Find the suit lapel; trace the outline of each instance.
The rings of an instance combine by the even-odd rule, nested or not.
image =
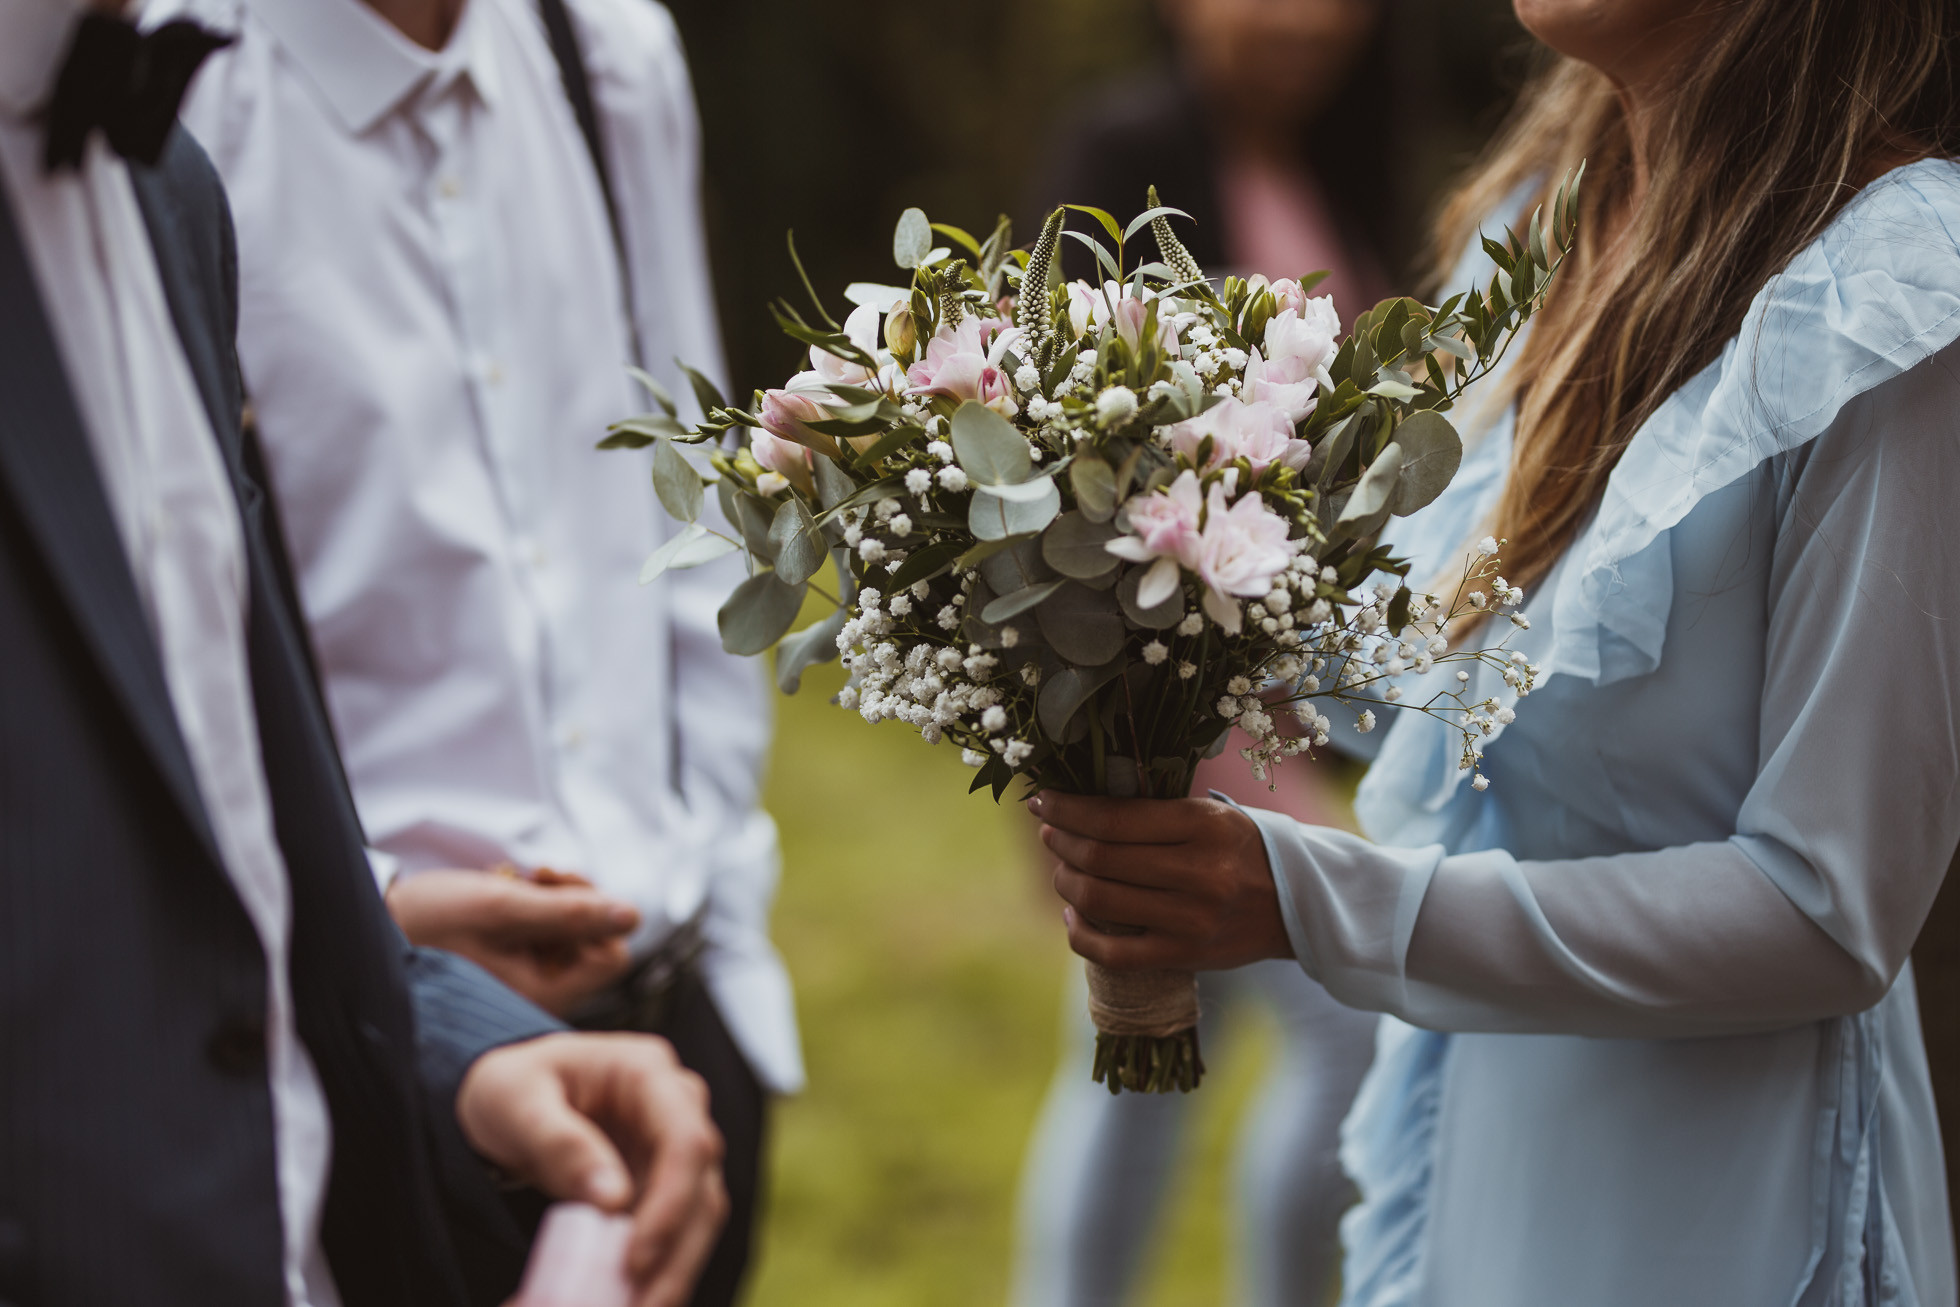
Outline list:
[[[22,520],[39,545],[45,563],[111,689],[189,825],[215,860],[217,849],[173,709],[157,652],[44,308],[6,195],[0,192],[0,398],[0,475]]]

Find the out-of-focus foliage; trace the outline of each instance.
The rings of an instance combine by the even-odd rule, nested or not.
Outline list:
[[[668,0],[686,42],[704,123],[707,212],[734,395],[771,384],[792,370],[797,350],[775,331],[762,307],[796,281],[782,238],[793,227],[813,282],[831,287],[886,272],[890,258],[890,215],[912,206],[973,231],[988,231],[997,213],[1020,211],[1044,129],[1088,91],[1173,54],[1147,0]],[[1382,147],[1403,159],[1411,199],[1421,206],[1482,141],[1519,73],[1520,32],[1505,0],[1385,0],[1396,34],[1395,81],[1411,91],[1388,100],[1381,124]]]

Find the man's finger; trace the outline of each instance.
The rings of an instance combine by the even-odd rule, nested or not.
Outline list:
[[[713,1251],[730,1209],[724,1182],[718,1169],[710,1169],[703,1178],[691,1219],[680,1235],[664,1265],[645,1286],[635,1307],[680,1307],[689,1300],[692,1287]]]
[[[1053,884],[1058,895],[1082,917],[1094,922],[1133,927],[1152,932],[1177,934],[1190,905],[1161,891],[1141,888],[1089,875],[1065,863],[1057,863],[1053,873]]]
[[[1196,820],[1189,800],[1119,799],[1042,791],[1028,800],[1028,808],[1045,823],[1090,838],[1114,843],[1171,844],[1184,842],[1192,837]]]
[[[663,1276],[689,1241],[685,1238],[690,1222],[699,1216],[699,1194],[709,1173],[718,1178],[725,1146],[708,1113],[706,1084],[695,1074],[647,1074],[644,1086],[621,1106],[632,1113],[626,1122],[636,1133],[650,1166],[637,1210],[628,1267],[642,1280]]]
[[[538,1091],[527,1095],[524,1116],[530,1119],[522,1137],[512,1141],[515,1165],[506,1164],[553,1198],[583,1201],[608,1211],[623,1210],[632,1199],[633,1183],[619,1152],[594,1123],[572,1107],[555,1079],[540,1078]]]
[[[593,890],[569,887],[543,887],[517,881],[508,883],[487,910],[484,924],[487,930],[528,941],[549,940],[580,940],[624,935],[637,927],[641,916],[631,905]]]

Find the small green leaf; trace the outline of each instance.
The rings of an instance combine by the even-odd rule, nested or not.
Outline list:
[[[671,396],[663,384],[642,368],[630,365],[628,369],[629,375],[645,389],[668,418],[677,417],[677,409]]]
[[[1114,516],[1117,496],[1116,474],[1107,461],[1092,452],[1076,456],[1069,469],[1069,477],[1079,511],[1092,522],[1107,522]]]
[[[1006,419],[978,402],[968,400],[955,412],[951,425],[951,441],[958,463],[974,483],[983,486],[1014,484],[1028,480],[1032,468],[1029,443]]]
[[[1080,510],[1061,514],[1041,535],[1042,558],[1063,576],[1081,580],[1092,580],[1106,575],[1118,566],[1120,560],[1104,547],[1119,534],[1109,522],[1095,522]]]
[[[1058,579],[1024,587],[1014,592],[993,599],[980,613],[982,620],[990,624],[1002,623],[1038,605],[1067,582]]]
[[[1404,457],[1404,451],[1400,445],[1391,442],[1372,462],[1357,483],[1335,523],[1339,527],[1351,529],[1386,511],[1394,493]]]
[[[1064,208],[1083,213],[1091,217],[1101,224],[1112,240],[1122,243],[1125,239],[1121,226],[1113,216],[1105,210],[1091,206],[1065,203]]]
[[[703,502],[703,480],[669,440],[661,440],[655,447],[652,460],[652,480],[659,500],[669,515],[679,520],[693,522],[699,517]]]
[[[811,460],[814,483],[817,490],[820,506],[827,511],[854,493],[858,488],[857,483],[831,459],[825,455],[817,454]]]
[[[941,223],[930,223],[930,230],[938,233],[954,241],[970,252],[977,260],[981,254],[981,247],[979,241],[965,230],[951,224]]]
[[[644,448],[655,443],[659,437],[648,435],[640,431],[625,427],[621,424],[610,429],[612,433],[598,442],[596,448],[604,450]]]
[[[838,658],[837,637],[850,617],[848,609],[840,608],[826,618],[782,639],[776,654],[776,679],[782,693],[792,695],[798,692],[803,673],[811,666]]]
[[[932,580],[949,570],[963,550],[962,541],[953,540],[927,545],[908,554],[896,573],[892,574],[887,586],[894,593],[918,582]]]
[[[1422,410],[1412,414],[1397,427],[1390,448],[1403,451],[1390,506],[1395,516],[1407,516],[1436,499],[1456,475],[1463,457],[1463,443],[1448,419],[1432,410]]]
[[[1124,228],[1121,238],[1127,242],[1140,230],[1158,217],[1176,216],[1191,219],[1191,215],[1185,211],[1169,206],[1160,205],[1147,209],[1136,217]]]
[[[893,239],[893,256],[897,266],[907,269],[915,269],[927,261],[932,247],[932,227],[924,212],[917,208],[907,208],[901,215],[896,226]]]
[[[646,585],[666,571],[696,567],[724,556],[738,548],[732,541],[711,533],[697,522],[688,524],[678,533],[662,544],[646,561],[639,575],[639,584]]]
[[[1055,741],[1063,740],[1070,720],[1095,691],[1121,673],[1127,660],[1117,657],[1102,665],[1093,667],[1071,666],[1044,678],[1037,702],[1037,718],[1044,735]]]
[[[979,540],[994,540],[1039,531],[1055,518],[1060,509],[1060,495],[1051,478],[1043,478],[1040,484],[1047,488],[1041,497],[1032,501],[1010,500],[994,495],[985,487],[977,488],[969,506],[969,527]]]
[[[703,374],[677,359],[676,364],[686,376],[694,392],[697,402],[704,417],[713,409],[727,406],[717,386]]]
[[[827,553],[823,540],[811,515],[800,499],[791,493],[778,508],[768,533],[776,554],[776,572],[781,581],[789,585],[797,585],[807,581],[821,568]]]
[[[1367,389],[1365,393],[1400,401],[1406,401],[1417,397],[1420,392],[1417,388],[1397,380],[1383,378]]]
[[[871,464],[916,441],[926,433],[923,427],[907,424],[894,428],[861,453],[856,455],[856,462],[861,467]]]
[[[765,571],[749,578],[736,588],[718,613],[717,620],[724,650],[738,656],[752,656],[763,652],[778,642],[793,624],[802,604],[806,585],[784,583],[774,572]]]

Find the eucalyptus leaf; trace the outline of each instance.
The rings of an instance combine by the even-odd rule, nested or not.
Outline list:
[[[702,415],[707,416],[712,409],[726,407],[726,403],[717,386],[703,374],[676,359],[676,364],[688,379],[693,390]]]
[[[920,581],[932,580],[950,569],[962,552],[962,543],[955,539],[928,545],[910,552],[886,585],[894,593]]]
[[[1039,502],[1057,493],[1052,477],[1042,477],[1018,483],[986,485],[980,488],[988,495],[1017,504],[1027,504]]]
[[[1142,628],[1154,630],[1167,630],[1177,625],[1185,616],[1182,589],[1151,609],[1142,607],[1138,600],[1138,589],[1149,568],[1145,566],[1137,566],[1126,570],[1117,582],[1115,590],[1121,609],[1131,622]]]
[[[1076,666],[1102,665],[1122,652],[1128,634],[1114,592],[1099,592],[1075,583],[1069,583],[1052,594],[1035,612],[1044,639],[1065,659]]]
[[[854,282],[846,286],[844,295],[848,302],[860,307],[873,307],[881,313],[888,312],[893,305],[904,302],[910,295],[909,289],[868,282]]]
[[[916,268],[926,262],[932,249],[932,229],[926,214],[918,208],[907,208],[901,215],[896,226],[893,239],[893,256],[897,266],[907,269]]]
[[[971,481],[980,486],[1015,484],[1027,480],[1033,470],[1029,443],[1006,419],[978,402],[966,401],[956,410],[951,423],[951,441],[956,459]]]
[[[992,624],[1002,623],[1038,605],[1067,583],[1063,578],[1023,587],[1011,593],[999,596],[986,605],[980,614],[983,621]]]
[[[1452,424],[1442,415],[1432,410],[1422,410],[1412,414],[1397,427],[1391,448],[1401,448],[1402,460],[1390,506],[1395,516],[1406,516],[1434,501],[1450,483],[1459,469],[1463,455],[1463,444]]]
[[[812,472],[820,506],[827,511],[854,493],[857,488],[856,482],[827,455],[817,455],[812,458]]]
[[[1044,678],[1037,701],[1037,718],[1043,734],[1052,740],[1064,740],[1070,721],[1091,695],[1123,671],[1126,660],[1119,657],[1096,667],[1067,667]]]
[[[839,652],[836,641],[849,617],[848,609],[840,608],[824,619],[800,631],[783,638],[777,649],[776,660],[776,677],[781,693],[793,695],[799,691],[803,673],[811,666],[837,659]]]
[[[1336,521],[1337,526],[1349,529],[1387,509],[1395,490],[1404,459],[1404,451],[1400,445],[1391,443],[1382,450],[1361,477]]]
[[[677,417],[677,409],[671,395],[663,384],[642,368],[630,365],[628,369],[629,375],[645,389],[668,418]]]
[[[735,478],[724,477],[718,484],[717,489],[724,515],[739,533],[748,552],[760,561],[771,562],[775,553],[768,534],[773,511],[766,500],[736,487]]]
[[[769,538],[776,551],[776,572],[780,580],[789,585],[798,585],[809,580],[822,567],[827,551],[814,519],[800,499],[791,494],[779,505],[769,530]]]
[[[1076,498],[1078,508],[1084,517],[1093,522],[1109,522],[1115,511],[1117,494],[1115,471],[1105,459],[1093,453],[1085,453],[1075,458],[1069,469],[1070,482]]]
[[[1039,537],[1024,537],[979,562],[977,570],[996,595],[1007,595],[1028,587],[1055,579],[1056,573],[1043,560]]]
[[[669,440],[661,440],[655,445],[652,461],[652,480],[659,500],[671,517],[692,523],[699,517],[703,502],[703,480]]]
[[[666,571],[696,567],[724,556],[738,548],[736,544],[724,537],[714,534],[697,522],[692,522],[654,551],[645,562],[639,575],[639,584],[647,584]]]
[[[1120,560],[1104,547],[1119,534],[1111,523],[1093,521],[1080,510],[1063,513],[1040,537],[1043,559],[1060,574],[1079,580],[1090,580],[1106,575],[1118,566]]]
[[[1364,393],[1404,401],[1415,398],[1420,392],[1415,387],[1398,380],[1386,378],[1378,381]]]
[[[787,584],[772,571],[763,571],[749,578],[736,588],[716,616],[724,650],[736,656],[751,656],[759,654],[776,644],[790,628],[799,612],[807,586],[803,584]]]
[[[969,507],[969,527],[978,540],[993,540],[1040,531],[1060,512],[1060,495],[1052,480],[1044,478],[1041,484],[1047,488],[1043,497],[1030,501],[1008,500],[995,495],[986,487],[976,488]]]

